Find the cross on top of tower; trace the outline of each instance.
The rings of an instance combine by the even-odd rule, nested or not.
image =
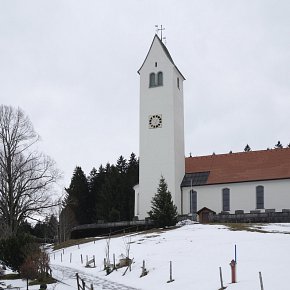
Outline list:
[[[162,26],[164,25],[160,25],[160,28],[159,25],[155,25],[156,29],[156,32],[158,36],[160,31],[160,38],[163,43],[163,38],[164,40],[167,38],[163,37],[163,30],[164,30],[166,29]]]

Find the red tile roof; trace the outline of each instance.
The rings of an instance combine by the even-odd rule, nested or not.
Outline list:
[[[185,173],[192,173],[209,171],[210,173],[206,184],[234,183],[237,182],[284,179],[290,178],[290,148],[286,148],[282,149],[272,149],[268,150],[234,153],[205,156],[185,158]]]

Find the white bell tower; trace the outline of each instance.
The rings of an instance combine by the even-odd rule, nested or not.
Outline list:
[[[181,191],[180,186],[185,173],[184,134],[184,116],[183,93],[183,82],[185,79],[174,63],[166,47],[156,34],[143,64],[138,72],[140,75],[140,135],[139,146],[140,162],[139,185],[135,186],[135,214],[139,219],[143,219],[148,216],[147,212],[151,209],[151,201],[157,190],[161,176],[164,177],[168,185],[168,190],[171,192],[173,201],[177,207],[179,214],[181,209]]]

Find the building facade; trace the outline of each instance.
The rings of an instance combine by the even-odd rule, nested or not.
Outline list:
[[[268,209],[279,211],[290,208],[290,148],[224,154],[185,158],[184,149],[184,118],[183,85],[184,77],[175,64],[166,47],[156,34],[146,57],[138,72],[140,76],[140,133],[139,145],[140,163],[139,184],[135,186],[135,216],[139,219],[143,219],[148,216],[148,212],[151,208],[151,201],[157,190],[161,176],[165,178],[174,203],[177,207],[178,213],[182,215],[193,214],[205,207],[217,213],[222,212],[233,213],[238,210],[242,210],[246,212],[254,211],[264,211]]]

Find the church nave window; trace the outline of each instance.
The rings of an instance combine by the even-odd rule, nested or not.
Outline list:
[[[229,188],[225,188],[223,189],[222,190],[222,203],[223,211],[230,211],[230,190]]]
[[[260,186],[262,185],[256,187],[256,209],[264,209],[264,186]]]
[[[196,213],[197,211],[197,192],[193,190],[190,190],[190,213]]]

